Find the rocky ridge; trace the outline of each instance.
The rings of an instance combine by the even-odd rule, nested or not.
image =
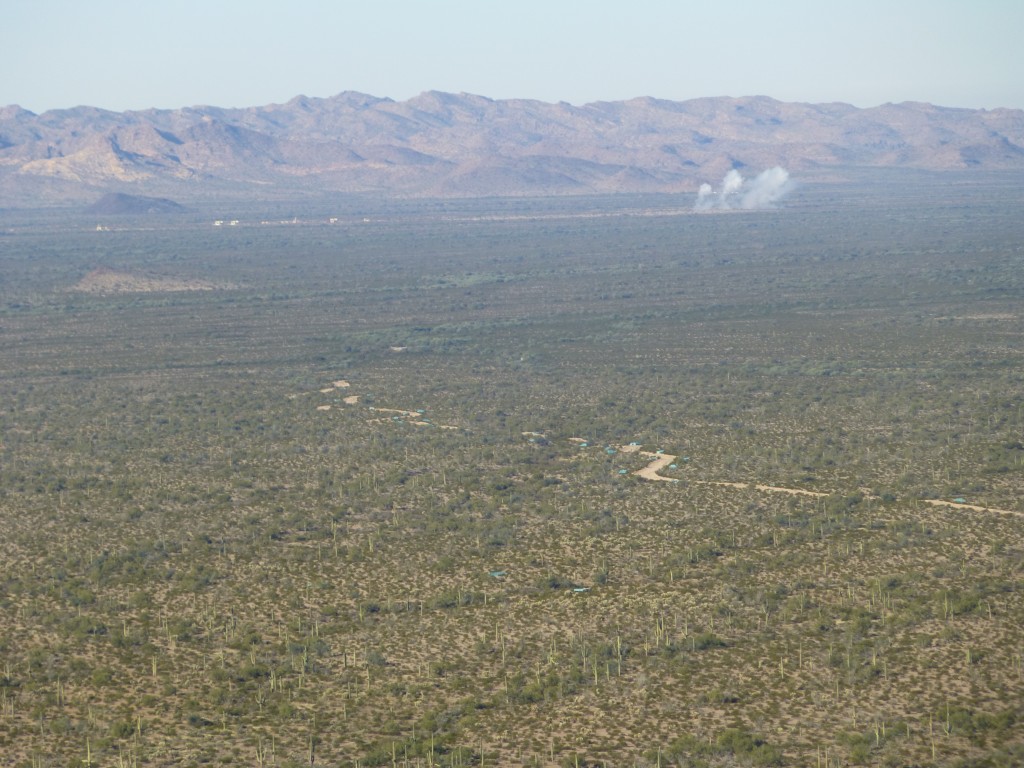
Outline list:
[[[418,196],[453,196],[695,191],[700,183],[719,180],[732,167],[751,173],[779,164],[794,173],[819,174],[850,168],[976,169],[995,170],[1024,169],[1024,111],[955,109],[920,103],[888,104],[864,110],[842,103],[819,104],[785,103],[767,97],[707,98],[678,102],[646,98],[580,105],[523,100],[494,100],[475,95],[428,92],[403,102],[346,91],[330,98],[297,97],[286,103],[238,109],[207,107],[117,113],[90,107],[56,110],[37,115],[16,106],[0,107],[0,204],[94,199],[101,192],[166,195],[170,197],[288,195],[320,191]]]

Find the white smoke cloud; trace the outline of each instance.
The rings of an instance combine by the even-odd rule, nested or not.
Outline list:
[[[728,206],[729,197],[736,194],[742,189],[744,183],[744,179],[737,169],[731,169],[724,178],[721,191],[719,201],[723,206]]]
[[[790,189],[789,173],[784,169],[777,166],[762,172],[749,184],[743,195],[741,207],[748,209],[771,207],[783,197]]]
[[[752,180],[747,180],[735,169],[730,170],[723,179],[721,188],[717,195],[709,184],[701,184],[694,207],[698,210],[721,210],[738,209],[747,210],[771,208],[791,189],[788,171],[777,166],[764,171]]]
[[[713,197],[713,189],[711,185],[703,182],[699,187],[697,199],[694,207],[698,210],[705,210],[713,206],[714,202]]]

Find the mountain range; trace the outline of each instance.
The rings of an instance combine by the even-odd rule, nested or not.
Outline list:
[[[909,102],[864,109],[841,103],[814,104],[781,102],[764,96],[703,98],[679,102],[646,98],[581,105],[523,100],[494,100],[476,95],[427,92],[404,102],[345,91],[330,98],[297,97],[286,103],[246,108],[198,107],[115,112],[85,106],[36,114],[16,106],[0,107],[0,205],[51,205],[93,201],[104,193],[155,194],[173,198],[279,198],[325,192],[420,196],[529,195],[696,191],[700,183],[715,182],[731,169],[754,173],[776,165],[807,176],[842,173],[845,169],[888,167],[936,170],[971,169],[1024,170],[1024,110],[969,110]]]

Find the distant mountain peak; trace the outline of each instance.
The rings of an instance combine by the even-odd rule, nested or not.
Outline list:
[[[576,106],[521,99],[497,100],[474,94],[427,91],[403,102],[352,91],[343,91],[326,99],[299,95],[285,103],[245,108],[206,106],[118,113],[91,107],[53,110],[37,115],[14,105],[0,108],[0,205],[91,198],[103,191],[182,198],[207,189],[231,196],[306,194],[310,189],[412,196],[439,195],[529,195],[622,192],[695,192],[701,183],[716,182],[728,168],[761,169],[782,165],[795,174],[829,173],[849,167],[897,167],[936,170],[965,169],[1024,170],[1024,113],[1020,110],[968,110],[907,101],[863,110],[843,103],[815,104],[781,102],[765,95],[703,98],[676,102],[648,96]]]

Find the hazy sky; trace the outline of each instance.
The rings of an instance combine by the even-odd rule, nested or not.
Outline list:
[[[673,0],[288,0],[6,0],[0,25],[0,105],[17,104],[36,112],[85,104],[114,110],[181,107],[193,105],[248,106],[285,101],[299,94],[326,97],[347,89],[403,100],[426,90],[474,93],[494,98],[524,98],[581,103],[646,96],[677,100],[706,96],[767,95],[784,101],[845,101],[862,107],[908,100],[971,108],[1024,107],[1024,0]]]

